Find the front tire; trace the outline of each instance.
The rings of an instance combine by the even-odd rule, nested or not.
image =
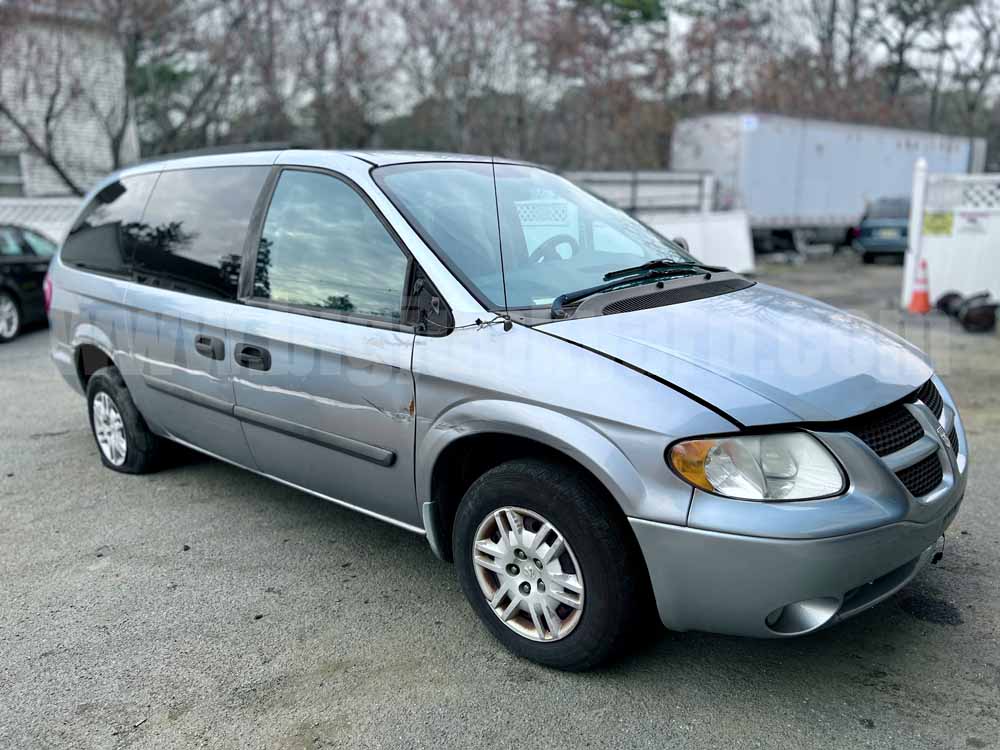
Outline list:
[[[158,467],[163,450],[162,440],[150,431],[130,396],[126,384],[117,368],[110,366],[97,370],[90,378],[87,385],[88,412],[92,429],[102,462],[108,468],[119,472],[133,474],[149,473]]]
[[[19,335],[22,325],[21,309],[17,301],[12,295],[7,292],[0,292],[0,344],[14,340]]]
[[[521,459],[501,464],[479,477],[468,490],[457,511],[453,535],[453,549],[460,585],[478,616],[497,639],[512,652],[546,666],[579,672],[596,666],[621,653],[628,637],[641,630],[642,603],[648,595],[648,580],[636,542],[622,514],[611,506],[593,480],[574,468],[534,459]]]

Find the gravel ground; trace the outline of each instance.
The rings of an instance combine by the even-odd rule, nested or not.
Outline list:
[[[422,539],[221,463],[192,457],[154,476],[124,477],[101,468],[86,420],[83,400],[65,386],[47,359],[47,332],[35,331],[0,350],[0,748],[244,747],[249,748],[541,746],[562,747],[1000,748],[1000,449],[1000,337],[965,335],[935,317],[925,327],[891,311],[901,282],[899,267],[863,267],[846,259],[762,268],[761,278],[875,317],[931,349],[963,411],[970,436],[973,472],[965,505],[950,533],[945,558],[891,600],[832,630],[788,641],[758,641],[691,633],[666,633],[609,669],[579,676],[550,671],[510,656],[482,629],[460,594],[451,566],[435,559]]]

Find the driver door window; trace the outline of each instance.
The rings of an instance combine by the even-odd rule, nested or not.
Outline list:
[[[253,297],[288,307],[298,307],[397,324],[401,323],[403,292],[407,274],[408,260],[380,221],[357,192],[341,179],[315,172],[288,170],[281,175],[270,205],[256,258]]]

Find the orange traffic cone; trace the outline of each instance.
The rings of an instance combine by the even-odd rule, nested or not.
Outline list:
[[[929,296],[927,269],[927,263],[925,259],[921,259],[919,263],[910,301],[908,311],[915,314],[925,314],[929,312],[931,308]]]

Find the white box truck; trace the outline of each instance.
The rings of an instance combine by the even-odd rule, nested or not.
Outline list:
[[[906,197],[910,193],[914,164],[919,157],[926,159],[931,172],[969,173],[982,172],[985,162],[985,139],[948,136],[934,133],[753,113],[730,113],[683,119],[676,124],[672,138],[671,169],[710,172],[716,176],[716,207],[721,210],[740,209],[747,211],[757,250],[800,250],[803,243],[814,241],[840,243],[847,239],[847,231],[858,223],[868,203],[879,198]]]

